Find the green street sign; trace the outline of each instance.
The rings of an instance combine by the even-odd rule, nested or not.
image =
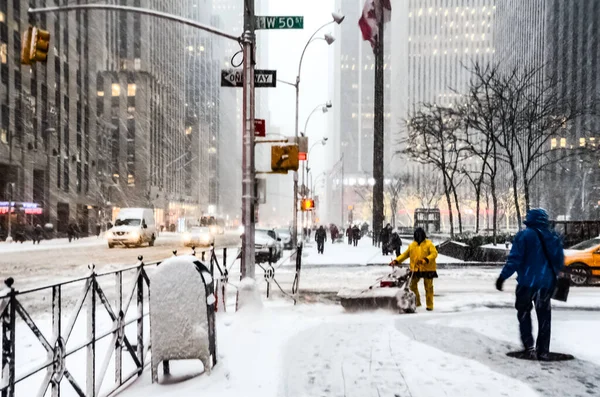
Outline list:
[[[259,29],[263,30],[268,29],[303,29],[304,21],[304,16],[255,16],[255,29]]]

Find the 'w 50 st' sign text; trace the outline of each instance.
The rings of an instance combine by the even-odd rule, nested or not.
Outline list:
[[[303,29],[303,16],[255,16],[255,29]]]

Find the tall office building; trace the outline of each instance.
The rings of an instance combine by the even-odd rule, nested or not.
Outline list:
[[[8,220],[8,200],[12,196],[17,208],[13,208],[12,223],[17,228],[32,223],[52,222],[60,232],[65,232],[70,221],[77,221],[83,232],[87,232],[98,216],[96,142],[97,138],[95,74],[97,62],[97,30],[103,25],[89,13],[60,13],[43,15],[29,19],[27,7],[60,5],[58,1],[0,1],[0,224],[4,231]],[[32,22],[51,33],[50,48],[47,63],[23,67],[20,62],[21,35]]]
[[[219,137],[221,149],[221,153],[218,159],[219,189],[221,199],[217,208],[218,212],[229,218],[233,225],[241,219],[242,191],[242,130],[243,120],[242,97],[242,88],[234,88],[220,87],[220,95],[222,107],[220,119],[221,131]],[[242,35],[244,27],[243,2],[236,0],[212,0],[215,26],[236,35]],[[229,40],[220,40],[221,45],[216,56],[220,69],[240,67],[242,58],[239,44]],[[268,89],[256,89],[256,98],[255,117],[267,120],[267,131],[271,130],[269,123],[268,106]],[[262,32],[257,32],[257,68],[265,67],[268,57],[266,44],[262,45],[264,37]],[[255,0],[255,14],[260,15],[268,14],[268,0]]]
[[[422,165],[411,162],[396,153],[400,148],[399,143],[403,137],[404,121],[420,103],[427,102],[449,105],[458,98],[453,89],[460,91],[466,88],[470,74],[465,68],[474,61],[485,63],[493,59],[494,49],[493,27],[495,11],[494,0],[408,0],[392,3],[392,21],[386,25],[385,42],[385,152],[384,167],[387,185],[398,175],[408,175],[410,185],[421,183],[420,175],[426,170]],[[344,153],[344,206],[353,205],[358,201],[366,201],[356,191],[372,183],[373,114],[373,80],[374,58],[369,44],[363,41],[357,26],[343,23],[339,47],[336,54],[336,69],[341,71],[335,84],[339,89],[336,99],[343,102],[342,111],[338,112],[335,130],[339,136],[334,143],[336,155]],[[337,223],[341,217],[340,172],[330,178],[328,192],[329,212]],[[339,0],[338,5],[349,21],[358,20],[364,4],[363,0]]]
[[[157,224],[183,228],[187,220],[198,218],[198,196],[192,195],[188,185],[187,164],[189,159],[186,153],[189,142],[186,134],[185,85],[184,29],[183,25],[132,13],[114,12],[99,12],[93,15],[101,15],[106,17],[102,29],[105,47],[103,69],[99,71],[97,79],[97,112],[100,125],[103,131],[99,138],[98,154],[99,158],[100,198],[108,210],[114,211],[108,217],[114,216],[119,207],[132,206],[154,207]],[[183,0],[152,0],[146,5],[150,8],[180,15],[184,12]],[[141,0],[120,0],[119,4],[140,7]]]
[[[560,97],[589,106],[600,99],[600,2],[593,0],[567,1],[555,0],[535,0],[524,2],[516,0],[497,0],[497,61],[502,63],[503,67],[543,68],[544,76],[556,78],[558,82],[556,88]],[[581,162],[579,157],[566,159],[536,180],[532,191],[532,206],[541,205],[549,209],[553,216],[559,218],[587,218],[597,215],[600,193],[593,187],[600,183],[600,173],[598,169],[598,159],[592,156],[589,163]],[[574,147],[585,146],[595,148],[600,140],[599,132],[600,118],[588,115],[569,125],[565,125],[564,133],[552,139],[550,143],[558,156]],[[548,191],[547,186],[561,186],[559,190]]]

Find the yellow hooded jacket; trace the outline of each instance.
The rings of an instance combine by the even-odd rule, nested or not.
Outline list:
[[[410,258],[410,270],[415,273],[415,277],[433,278],[437,276],[436,270],[437,270],[436,260],[438,253],[434,244],[428,238],[419,244],[414,240],[403,253],[395,259],[399,264],[409,258]],[[424,260],[423,264],[420,260]]]

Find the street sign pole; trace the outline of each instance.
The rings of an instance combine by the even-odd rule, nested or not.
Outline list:
[[[242,199],[242,218],[244,229],[242,240],[241,277],[255,279],[255,247],[254,243],[255,231],[255,170],[254,157],[255,147],[254,143],[255,93],[255,78],[254,73],[255,61],[254,44],[255,40],[254,23],[254,0],[247,0],[244,17],[243,57],[243,111],[244,115],[243,136],[243,148]]]

